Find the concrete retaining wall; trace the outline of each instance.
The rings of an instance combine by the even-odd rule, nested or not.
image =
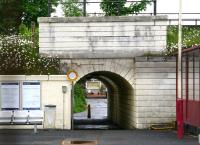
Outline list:
[[[136,128],[146,128],[150,127],[151,124],[168,123],[175,121],[176,114],[175,110],[176,110],[176,64],[176,59],[174,58],[167,58],[165,61],[163,58],[159,57],[152,58],[138,57],[135,62],[135,101],[134,105],[135,105]]]
[[[146,52],[158,53],[166,48],[166,40],[167,18],[166,16],[134,16],[128,17],[94,17],[54,18],[38,18],[39,26],[39,39],[40,53],[44,55],[51,56],[57,56],[63,58],[122,58],[133,57],[142,55]]]
[[[106,73],[101,73],[100,76],[104,76],[108,79],[110,79],[110,82],[108,82],[112,88],[110,101],[109,102],[109,112],[110,116],[114,122],[119,124],[125,128],[148,128],[151,124],[162,123],[167,123],[171,122],[175,120],[175,115],[176,83],[175,76],[176,78],[176,62],[175,58],[167,58],[166,60],[162,57],[138,57],[134,59],[75,59],[71,61],[74,65],[74,69],[78,71],[80,77],[84,77],[91,73],[94,73],[100,71],[106,71],[111,72],[120,76],[121,77],[113,76],[107,76]],[[94,75],[96,78],[99,74]]]

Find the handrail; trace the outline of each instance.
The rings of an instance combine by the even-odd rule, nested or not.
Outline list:
[[[130,14],[130,16],[137,15],[147,15],[151,16],[160,15],[168,15],[169,17],[169,25],[172,25],[173,22],[177,22],[178,20],[178,12],[160,12],[162,13],[157,12],[157,0],[147,0],[147,2],[151,2],[153,4],[150,6],[154,7],[152,8],[152,12],[145,12]],[[200,25],[200,24],[197,23],[200,21],[200,13],[193,13],[185,12],[187,13],[182,13],[182,17],[183,17],[182,21],[185,22],[191,22],[190,26],[191,25]],[[104,16],[105,14],[104,12],[96,13],[87,13],[87,7],[86,9],[87,4],[99,4],[102,2],[100,1],[90,1],[85,0],[76,2],[75,3],[83,4],[83,16]],[[50,0],[48,0],[48,9],[49,15],[50,17],[51,8],[51,4],[64,4],[69,2],[64,2],[61,0],[58,2],[54,3]],[[137,2],[141,2],[141,0],[128,0],[125,2],[130,3]],[[114,2],[119,3],[119,1],[117,0],[112,0],[109,2]],[[194,18],[185,18],[186,16],[190,16],[188,17],[194,16]],[[170,17],[173,16],[173,18]],[[198,14],[198,18],[197,16]],[[119,15],[120,17],[120,14]]]
[[[83,16],[87,16],[85,15],[88,14],[86,11],[87,8],[86,7],[87,4],[93,4],[91,3],[96,4],[94,3],[100,4],[101,2],[102,1],[96,2],[98,1],[90,1],[85,0],[76,2],[73,3],[83,4]],[[53,2],[50,0],[48,0],[48,15],[50,18],[51,9],[51,5],[54,4],[65,4],[69,3],[69,4],[72,2],[64,2],[61,0],[59,1],[61,2]],[[153,3],[153,12],[155,16],[157,12],[157,0],[146,0],[146,2],[150,2]],[[141,2],[141,0],[127,0],[126,3]],[[120,4],[120,1],[118,0],[111,0],[108,2],[115,2]]]

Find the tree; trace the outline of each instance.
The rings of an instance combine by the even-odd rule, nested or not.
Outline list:
[[[23,1],[22,4],[22,8],[23,12],[22,19],[23,17],[22,21],[25,25],[29,26],[31,25],[31,21],[35,21],[33,22],[37,23],[37,18],[40,17],[47,17],[48,15],[48,2],[49,0],[21,0]],[[51,12],[54,12],[55,10],[56,9],[52,8],[58,5],[58,0],[50,0],[51,3]]]
[[[81,8],[82,6],[81,2],[80,4],[78,0],[65,0],[63,3],[62,8],[66,17],[70,17],[77,16],[75,17],[82,16],[83,16],[83,12]]]
[[[21,7],[22,3],[22,0],[12,0],[8,1],[10,0],[6,1],[0,1],[0,34],[10,35],[11,34],[16,33],[21,22],[22,17],[22,13],[23,11]]]
[[[4,1],[0,1],[0,34],[4,34],[9,35],[15,33],[17,34],[21,23],[24,23],[26,26],[31,27],[31,21],[35,21],[33,22],[37,23],[37,18],[40,17],[44,17],[48,16],[48,0],[8,0]],[[57,1],[59,0],[50,0],[52,4],[51,6],[57,6]],[[51,8],[51,12],[55,11],[55,9],[53,8]]]
[[[23,39],[27,40],[32,41],[33,45],[31,45],[36,47],[36,50],[40,51],[39,50],[39,29],[37,26],[32,32],[32,29],[28,27],[24,24],[22,23],[19,27],[19,33],[18,33],[21,37]],[[34,32],[34,36],[33,34]]]
[[[104,11],[106,16],[114,16],[121,15],[136,14],[146,9],[147,5],[151,3],[149,0],[142,0],[139,2],[135,2],[130,4],[130,6],[125,6],[125,5],[127,1],[128,0],[117,0],[119,1],[115,0],[111,1],[112,0],[102,0],[100,4],[101,9]]]

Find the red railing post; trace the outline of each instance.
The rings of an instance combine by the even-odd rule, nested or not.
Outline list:
[[[182,96],[181,98],[177,97],[179,96],[178,91],[179,93],[178,88],[179,90],[178,85],[179,87],[178,82],[178,66],[177,68],[178,64],[178,58],[177,56],[176,67],[176,112],[177,128],[177,135],[178,139],[182,139],[184,135],[184,129],[183,114],[183,100]]]
[[[176,106],[177,104],[176,108],[177,106],[176,110],[177,108],[177,137],[180,139],[182,139],[184,134],[184,130],[183,115],[183,100],[181,99],[177,99]]]
[[[186,102],[185,106],[186,104],[185,108],[186,106],[185,112],[186,110],[185,114],[186,112],[186,121],[188,118],[188,107],[189,93],[189,62],[188,55],[186,56],[185,71],[185,90]]]

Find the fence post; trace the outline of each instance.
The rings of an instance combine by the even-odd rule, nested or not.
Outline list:
[[[87,0],[83,0],[83,16],[86,17],[87,13],[86,8]]]
[[[51,17],[51,0],[48,0],[48,17]]]
[[[118,14],[116,15],[120,16],[121,15],[120,4],[120,0],[117,1],[118,10]]]
[[[154,16],[157,15],[157,0],[155,0],[153,1],[154,7]]]
[[[32,48],[36,47],[35,46],[35,22],[33,20],[31,23],[31,35],[32,33],[31,37],[32,43]]]

